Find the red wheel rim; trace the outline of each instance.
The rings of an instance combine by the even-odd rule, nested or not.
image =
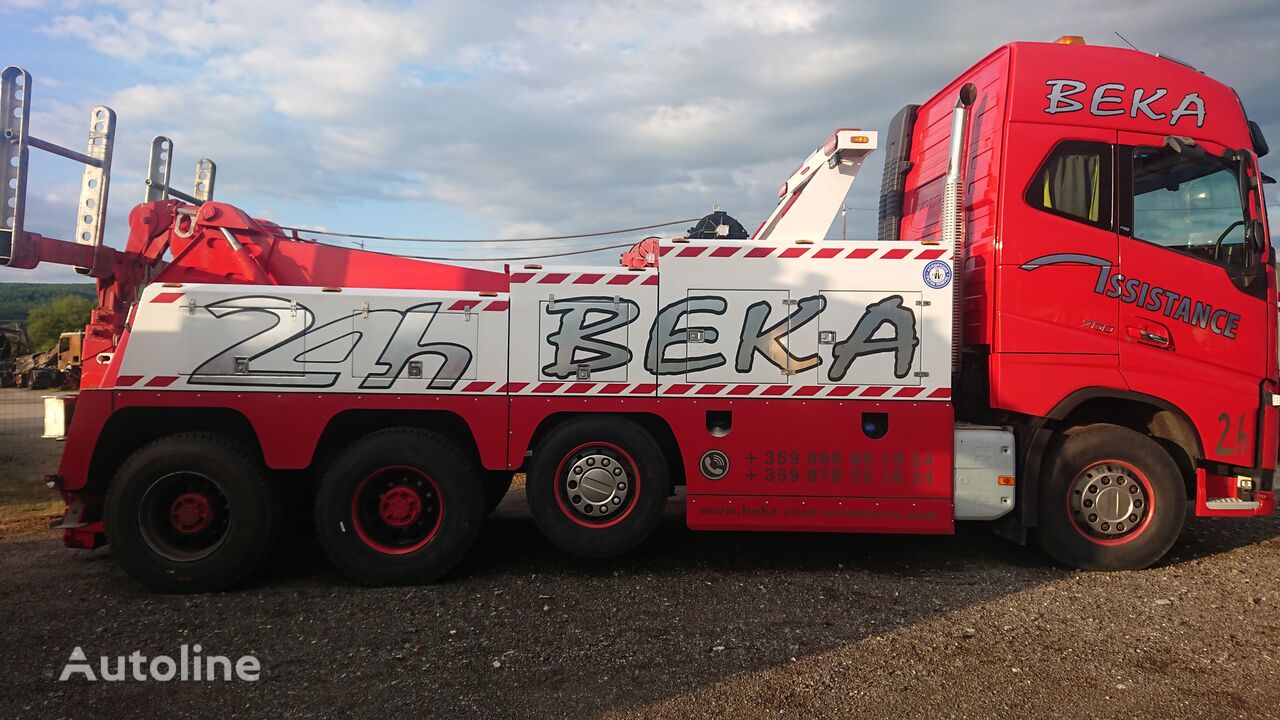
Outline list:
[[[619,446],[609,442],[596,441],[578,445],[565,455],[557,466],[552,489],[558,506],[565,517],[579,526],[592,529],[603,529],[615,526],[625,520],[635,508],[641,489],[641,476],[637,466],[629,453]],[[609,515],[601,516],[593,512],[600,519],[588,518],[575,505],[572,491],[568,488],[570,481],[569,472],[576,459],[597,450],[620,461],[623,465],[627,480],[626,498],[611,509]]]
[[[437,534],[444,515],[444,504],[437,484],[429,475],[417,468],[406,466],[388,466],[373,471],[361,480],[352,496],[351,513],[353,527],[358,537],[369,547],[381,553],[394,555],[411,553],[427,545]]]
[[[190,562],[206,558],[218,550],[224,540],[233,521],[230,502],[220,484],[210,476],[193,470],[184,470],[169,473],[154,479],[143,493],[137,512],[138,529],[144,542],[158,555],[173,562]]]
[[[1132,464],[1122,460],[1106,459],[1091,463],[1079,472],[1068,487],[1066,500],[1068,517],[1077,532],[1091,542],[1103,546],[1119,546],[1133,541],[1146,531],[1155,513],[1157,498],[1146,474]],[[1085,507],[1090,495],[1100,495],[1105,492],[1106,496]],[[1117,498],[1127,498],[1127,505],[1121,505]],[[1107,510],[1100,509],[1103,504],[1108,505]]]
[[[422,495],[415,489],[404,486],[397,486],[383,494],[379,503],[380,516],[384,523],[392,527],[400,528],[410,526],[422,516]]]
[[[174,499],[170,506],[169,517],[174,529],[181,533],[188,534],[197,534],[207,529],[213,520],[213,507],[208,496],[200,492],[186,492]]]

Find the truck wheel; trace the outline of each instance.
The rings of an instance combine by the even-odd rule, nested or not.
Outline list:
[[[1049,555],[1069,566],[1091,570],[1129,570],[1146,568],[1164,556],[1179,536],[1186,516],[1186,491],[1180,471],[1168,453],[1151,438],[1124,427],[1098,423],[1069,433],[1061,442],[1040,496],[1038,542]]]
[[[260,565],[276,539],[278,507],[263,466],[254,453],[240,443],[222,435],[194,432],[171,435],[152,442],[133,453],[119,468],[109,486],[104,511],[105,531],[118,563],[135,579],[153,590],[172,592],[211,592],[231,587]]]
[[[483,486],[485,506],[485,515],[487,516],[493,513],[509,491],[513,481],[514,472],[503,470],[501,471],[483,471]]]
[[[336,457],[320,481],[316,505],[316,528],[319,541],[336,567],[355,582],[373,586],[426,582],[436,579],[459,563],[478,536],[484,515],[485,499],[477,467],[455,444],[435,433],[410,428],[394,428],[371,434],[354,443]]]
[[[553,430],[535,451],[526,482],[526,495],[533,519],[547,538],[563,549],[581,556],[602,557],[625,552],[645,540],[661,518],[668,495],[669,481],[661,447],[643,428],[631,421],[617,418],[583,418],[572,420]]]

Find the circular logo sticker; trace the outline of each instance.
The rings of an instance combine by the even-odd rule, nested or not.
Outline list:
[[[722,451],[716,450],[709,450],[701,456],[700,463],[700,471],[707,478],[711,480],[718,480],[723,478],[727,474],[729,467],[729,461],[726,455]]]
[[[934,289],[941,289],[947,286],[951,282],[952,276],[952,269],[950,265],[944,261],[940,260],[933,260],[926,265],[923,271],[923,277],[925,284]]]

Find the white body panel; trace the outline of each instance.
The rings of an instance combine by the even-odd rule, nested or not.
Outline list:
[[[814,240],[825,237],[837,211],[841,206],[865,159],[877,147],[878,137],[876,132],[851,129],[839,129],[828,141],[829,145],[816,150],[798,166],[780,192],[778,205],[753,238],[758,241],[789,241],[797,239]]]
[[[164,390],[272,389],[277,391],[661,395],[869,398],[880,400],[950,400],[951,252],[939,247],[907,243],[821,241],[807,244],[679,240],[660,245],[662,271],[588,266],[510,270],[510,294],[361,289],[326,292],[319,288],[189,284],[179,287],[148,286],[136,314],[116,386]]]
[[[674,306],[691,309],[679,319],[677,340],[702,337],[700,342],[675,342],[665,350],[659,383],[662,394],[729,394],[735,396],[787,396],[933,400],[950,398],[951,307],[951,250],[912,243],[818,241],[806,244],[735,241],[676,241],[661,247],[660,305],[669,313]],[[947,283],[925,281],[930,269],[947,276]],[[727,384],[718,392],[704,386],[709,383]]]
[[[510,391],[516,394],[593,394],[609,390],[609,394],[652,394],[652,377],[645,369],[644,357],[646,337],[655,312],[658,275],[654,269],[631,270],[621,267],[582,266],[511,270],[511,316]]]
[[[263,389],[306,392],[413,392],[458,393],[483,377],[499,384],[507,376],[507,296],[474,293],[368,289],[327,292],[319,288],[297,287],[186,284],[180,287],[148,286],[136,311],[116,387],[202,391]]]

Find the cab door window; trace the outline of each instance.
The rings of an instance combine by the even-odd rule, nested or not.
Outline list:
[[[1111,228],[1111,146],[1103,143],[1083,141],[1065,141],[1056,145],[1037,173],[1026,193],[1027,202],[1038,209],[1105,229]]]
[[[1236,168],[1217,157],[1207,154],[1189,155],[1158,147],[1135,147],[1132,156],[1132,237],[1202,259],[1228,266],[1243,267],[1249,264],[1250,253],[1246,252],[1246,217]]]

